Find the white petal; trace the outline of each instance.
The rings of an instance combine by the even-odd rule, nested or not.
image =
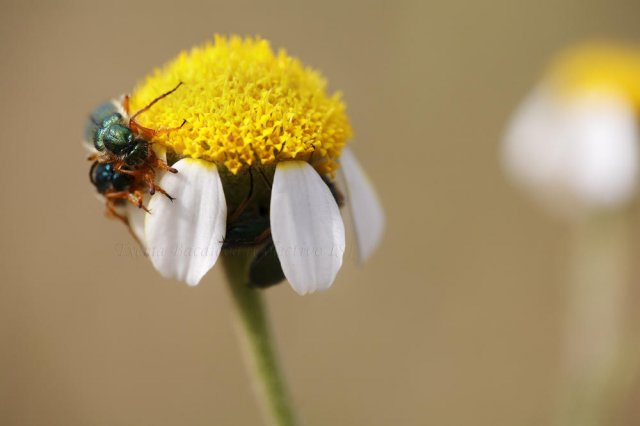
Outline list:
[[[534,190],[549,191],[558,186],[558,174],[562,169],[565,146],[560,135],[559,124],[560,119],[558,110],[547,88],[539,87],[526,97],[517,110],[510,122],[505,139],[503,155],[504,165],[507,171],[515,181]]]
[[[565,115],[567,136],[570,140],[573,161],[566,171],[568,183],[586,204],[599,206],[614,207],[627,201],[635,191],[638,171],[638,130],[633,108],[629,103],[619,97],[597,93],[590,93],[577,100],[568,108]]]
[[[88,156],[93,155],[98,153],[93,144],[93,141],[88,140],[84,139],[82,142],[83,149],[85,150],[85,154]]]
[[[164,194],[157,193],[152,197],[148,207],[152,212],[146,216],[145,231],[148,252],[154,266],[163,276],[180,280],[192,286],[197,285],[200,280],[217,261],[225,234],[227,210],[222,183],[215,165],[202,160],[182,159],[172,166],[178,170],[178,174],[166,173],[158,184],[176,199],[172,203]]]
[[[550,87],[541,86],[527,97],[512,119],[505,140],[503,156],[505,168],[515,181],[532,190],[552,207],[568,213],[577,206],[595,208],[614,207],[627,201],[636,189],[636,179],[638,172],[638,130],[631,105],[625,100],[611,93],[587,92],[578,97],[568,99],[557,95]]]
[[[342,264],[345,245],[344,225],[334,198],[326,184],[312,167],[308,163],[299,161],[289,161],[277,164],[272,190],[270,213],[272,235],[276,249],[284,274],[295,291],[301,295],[329,288]]]
[[[127,202],[125,214],[128,218],[131,230],[140,243],[144,246],[146,244],[145,237],[145,220],[147,213],[142,209]],[[152,144],[151,148],[159,159],[166,162],[166,148],[158,144]],[[156,182],[160,181],[166,172],[162,170],[156,170]],[[149,204],[149,198],[145,196],[145,201],[144,206],[148,208]]]
[[[342,151],[340,158],[340,171],[343,175],[347,191],[347,199],[353,219],[358,246],[360,259],[363,263],[372,253],[381,240],[385,225],[385,219],[384,212],[373,187],[371,183],[350,149],[345,147]]]
[[[145,243],[145,232],[144,232],[146,212],[142,209],[127,202],[126,209],[126,214],[128,218],[131,230],[138,240],[144,245]]]

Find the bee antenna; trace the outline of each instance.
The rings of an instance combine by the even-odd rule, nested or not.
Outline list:
[[[154,104],[176,91],[183,83],[181,80],[174,88],[160,95],[154,99],[146,106],[139,110],[132,116],[131,115],[130,121],[135,121],[135,118],[142,113],[150,109]]]

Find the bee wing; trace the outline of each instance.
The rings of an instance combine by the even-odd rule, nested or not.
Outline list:
[[[116,110],[114,111],[119,113],[127,120],[129,119],[129,115],[125,108],[125,102],[128,98],[128,94],[123,94],[118,97],[111,100],[111,102],[115,109]]]
[[[91,156],[91,155],[99,153],[98,152],[93,145],[93,141],[85,139],[84,138],[82,142],[82,145],[87,155]]]
[[[92,154],[97,152],[94,147],[94,143],[97,131],[104,120],[115,113],[119,113],[128,120],[128,116],[123,106],[123,101],[126,95],[122,95],[119,97],[103,103],[97,106],[92,112],[86,122],[84,134],[84,147]]]

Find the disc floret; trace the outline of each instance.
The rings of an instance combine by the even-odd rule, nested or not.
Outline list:
[[[132,94],[131,103],[134,110],[148,104],[158,93],[183,81],[184,87],[139,118],[140,123],[147,127],[178,126],[184,119],[188,123],[182,129],[157,136],[154,141],[164,145],[179,156],[207,160],[236,174],[255,164],[270,165],[287,160],[309,161],[320,174],[332,173],[337,167],[336,160],[352,133],[340,93],[326,94],[326,81],[318,72],[306,67],[282,50],[275,53],[268,42],[259,38],[216,37],[215,41],[182,53],[174,60],[151,74]]]

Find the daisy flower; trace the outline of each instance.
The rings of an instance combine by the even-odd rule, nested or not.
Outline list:
[[[528,94],[511,119],[503,145],[503,161],[505,168],[514,181],[529,190],[553,209],[565,212],[587,209],[592,210],[612,209],[626,204],[636,191],[638,174],[638,146],[639,140],[638,115],[640,104],[640,51],[629,47],[603,43],[579,46],[562,54],[552,63],[542,81]]]
[[[340,208],[345,203],[352,215],[360,259],[367,259],[383,235],[384,215],[372,186],[347,144],[352,132],[340,94],[327,94],[325,80],[318,72],[303,65],[284,51],[274,52],[266,40],[216,37],[214,41],[186,52],[150,74],[126,100],[123,116],[130,111],[143,111],[130,123],[142,129],[153,129],[148,141],[159,162],[175,173],[154,169],[158,189],[142,207],[128,206],[127,220],[144,245],[153,265],[163,276],[195,286],[215,264],[222,250],[252,249],[253,257],[247,274],[250,285],[265,287],[286,278],[296,292],[303,294],[330,288],[342,264],[345,247],[345,231]]]

